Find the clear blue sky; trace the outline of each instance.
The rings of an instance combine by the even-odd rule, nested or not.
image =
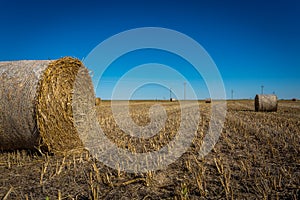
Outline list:
[[[300,1],[296,0],[268,1],[251,0],[239,1],[213,0],[183,1],[160,1],[156,0],[142,1],[87,1],[57,1],[53,0],[49,1],[31,0],[26,1],[0,0],[0,60],[45,59],[56,59],[67,55],[82,59],[101,42],[113,35],[129,29],[141,27],[162,27],[176,30],[189,36],[201,44],[210,55],[216,64],[223,78],[227,95],[230,99],[232,89],[236,98],[253,98],[256,93],[260,93],[260,86],[264,85],[265,93],[276,93],[279,98],[300,98]],[[159,87],[154,85],[146,86],[136,92],[136,98],[169,98],[168,88]],[[112,89],[112,83],[121,76],[116,69],[104,77],[101,91],[97,91],[97,95],[107,99]],[[198,95],[202,98],[206,98],[209,94],[199,92],[204,90],[201,80],[196,78],[190,81],[199,81]],[[130,63],[137,59],[139,52],[122,60],[130,67]],[[180,90],[183,88],[183,83],[175,80],[170,87]],[[160,60],[161,56],[157,56],[156,60],[166,64],[173,64],[167,59],[173,56],[165,54],[165,61]],[[159,52],[150,52],[152,59]],[[154,62],[144,57],[139,63],[145,61]],[[192,77],[193,70],[189,70],[190,76]],[[179,94],[178,98],[183,98]]]

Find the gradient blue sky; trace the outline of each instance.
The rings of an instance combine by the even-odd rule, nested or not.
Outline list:
[[[189,36],[201,44],[210,55],[216,64],[223,78],[225,86],[227,97],[231,98],[231,90],[234,90],[234,98],[253,98],[256,93],[260,93],[260,86],[264,84],[264,93],[271,93],[275,92],[279,98],[300,98],[300,1],[295,0],[269,1],[247,0],[243,1],[208,0],[190,1],[160,1],[156,0],[146,1],[77,1],[50,1],[30,0],[26,1],[0,0],[0,60],[47,59],[56,59],[67,55],[83,59],[101,42],[113,35],[129,29],[143,27],[162,27],[176,30]],[[134,98],[169,98],[169,93],[167,88],[149,85],[137,91]],[[117,68],[111,67],[111,73],[107,72],[102,84],[97,91],[97,95],[104,98],[109,98],[113,83],[119,77]],[[197,94],[201,99],[210,96],[206,92],[201,80],[193,77],[193,70],[189,70],[187,77],[193,81],[200,82],[196,88]],[[138,58],[138,52],[130,57],[122,59],[129,71],[131,62],[140,58],[140,62],[150,62],[145,55]],[[167,60],[173,55],[164,54],[164,60],[161,55],[155,60],[164,63],[173,64]],[[171,88],[183,89],[183,83],[179,81],[173,81]],[[150,52],[152,59],[160,52]],[[149,75],[149,79],[154,76],[157,72]],[[177,98],[182,98],[181,93]]]

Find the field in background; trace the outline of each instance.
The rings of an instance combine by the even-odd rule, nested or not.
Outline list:
[[[127,173],[107,167],[93,158],[86,152],[69,152],[62,155],[49,155],[26,151],[0,152],[0,198],[9,199],[68,199],[221,199],[300,199],[300,102],[284,101],[279,101],[278,112],[263,113],[254,111],[254,102],[249,100],[242,101],[227,101],[228,110],[224,129],[218,142],[211,153],[202,159],[198,158],[198,154],[203,138],[207,132],[211,109],[211,103],[199,102],[201,113],[197,135],[188,151],[175,162],[163,170],[149,172],[144,174],[136,173]],[[155,151],[167,144],[175,137],[180,123],[180,107],[178,102],[159,102],[165,109],[168,116],[165,126],[158,134],[149,139],[139,139],[130,137],[119,129],[112,116],[109,101],[102,101],[97,108],[99,116],[99,122],[106,135],[121,148],[125,148],[135,152]],[[135,123],[145,127],[150,121],[148,110],[156,101],[132,101],[130,105],[130,114]]]

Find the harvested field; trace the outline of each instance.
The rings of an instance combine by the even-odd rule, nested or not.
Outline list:
[[[169,165],[166,169],[144,173],[129,173],[108,167],[95,159],[87,152],[67,152],[63,155],[48,155],[33,151],[0,151],[0,198],[7,199],[143,199],[295,199],[300,199],[300,102],[288,101],[278,101],[278,112],[255,112],[253,101],[244,100],[242,101],[228,101],[226,119],[222,133],[212,152],[203,158],[199,158],[198,154],[203,138],[207,132],[210,118],[211,108],[216,102],[209,104],[199,100],[201,118],[198,125],[198,131],[189,149],[175,162]],[[165,126],[154,136],[148,139],[134,138],[125,133],[119,128],[114,119],[110,107],[110,101],[102,101],[97,108],[99,122],[107,137],[119,147],[136,153],[155,151],[167,144],[175,137],[180,123],[180,107],[178,102],[132,101],[129,107],[130,115],[135,123],[141,126],[147,125],[150,121],[149,108],[156,103],[160,103],[165,109],[167,116]],[[125,102],[118,102],[121,107]]]

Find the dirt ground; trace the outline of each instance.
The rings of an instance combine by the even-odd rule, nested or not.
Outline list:
[[[198,124],[198,130],[192,143],[183,155],[164,169],[142,173],[130,173],[109,167],[105,165],[86,151],[73,151],[58,155],[23,150],[7,152],[0,152],[0,199],[7,199],[145,199],[295,199],[300,199],[300,102],[284,101],[279,101],[278,112],[254,112],[254,102],[249,100],[242,100],[238,101],[227,101],[227,113],[224,128],[219,139],[211,152],[203,158],[197,156],[204,138],[207,133],[209,125],[212,104],[200,101],[199,104],[201,117]],[[134,122],[143,127],[150,122],[149,108],[155,103],[159,103],[166,109],[167,119],[164,128],[160,130],[158,134],[148,139],[133,138],[119,128],[112,115],[109,101],[102,101],[97,110],[99,117],[99,122],[107,137],[120,147],[138,153],[158,150],[175,138],[179,127],[181,110],[178,102],[148,102],[138,101],[130,102],[130,114]]]

